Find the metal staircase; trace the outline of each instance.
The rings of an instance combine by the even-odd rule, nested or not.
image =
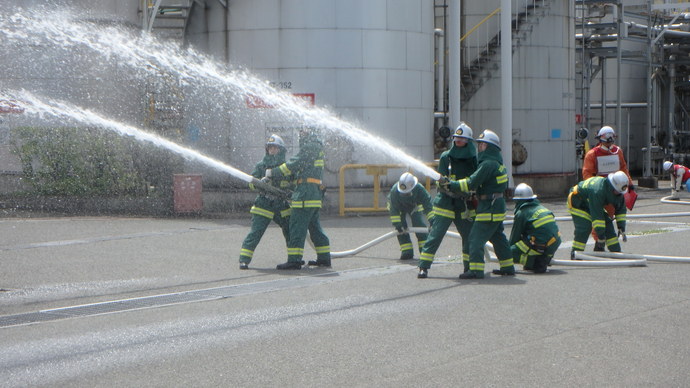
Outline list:
[[[487,81],[500,72],[500,61],[499,54],[501,42],[500,30],[498,31],[486,42],[482,48],[478,50],[478,54],[472,59],[463,64],[461,75],[461,85],[462,89],[461,98],[461,105],[465,105]],[[512,51],[514,52],[528,36],[532,31],[534,27],[546,13],[550,5],[550,0],[529,1],[513,14],[512,23]]]
[[[149,32],[156,34],[157,38],[174,40],[180,42],[184,41],[185,32],[192,9],[196,6],[204,7],[205,0],[143,0],[141,7],[143,29]]]

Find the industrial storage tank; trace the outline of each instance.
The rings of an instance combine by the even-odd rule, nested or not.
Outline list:
[[[433,2],[420,0],[388,1],[384,0],[320,1],[234,0],[224,5],[219,2],[207,2],[205,9],[192,10],[186,32],[186,40],[191,46],[205,51],[235,68],[245,68],[276,88],[303,98],[308,102],[328,109],[335,116],[353,124],[387,141],[416,158],[426,161],[433,161],[434,70],[433,65],[434,43]],[[264,138],[271,133],[279,133],[292,144],[292,152],[296,151],[297,128],[306,124],[255,101],[248,101],[242,113],[235,112],[216,119],[187,110],[188,119],[202,123],[202,133],[215,127],[217,131],[231,131],[230,143],[216,142],[212,133],[198,139],[198,145],[245,170],[262,154]],[[327,134],[326,185],[337,186],[337,169],[344,163],[397,163],[350,140]],[[359,180],[371,182],[371,177],[363,177]]]
[[[576,182],[577,163],[575,145],[576,109],[575,66],[573,3],[561,1],[529,2],[518,1],[513,3],[512,16],[512,92],[512,138],[513,144],[503,144],[504,148],[513,146],[513,173],[515,182],[511,182],[511,187],[524,180],[533,185],[538,176],[545,177],[543,185],[539,184],[540,192],[558,193]],[[486,29],[478,29],[463,42],[463,51],[472,56],[463,58],[466,66],[471,66],[485,49],[488,54],[473,64],[482,68],[474,76],[473,82],[480,85],[462,107],[462,118],[478,128],[501,128],[501,83],[499,47],[492,39],[499,33],[497,16],[485,22]],[[480,23],[484,18],[501,5],[499,0],[480,2],[465,2],[464,12],[467,30]]]

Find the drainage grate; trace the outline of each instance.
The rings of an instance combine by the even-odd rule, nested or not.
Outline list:
[[[185,303],[205,301],[276,291],[285,289],[306,287],[329,282],[356,279],[384,275],[411,269],[410,265],[396,265],[382,268],[366,268],[321,274],[312,276],[304,276],[253,283],[189,291],[171,294],[166,294],[67,307],[5,316],[0,316],[0,328],[51,321],[68,318],[89,316],[127,311]]]

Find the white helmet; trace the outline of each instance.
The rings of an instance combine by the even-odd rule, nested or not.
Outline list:
[[[618,172],[608,174],[607,178],[613,187],[618,193],[624,194],[628,191],[629,180],[628,176],[622,171],[616,171]]]
[[[666,171],[670,170],[672,168],[673,164],[671,161],[665,161],[663,164],[663,170]]]
[[[404,172],[401,176],[397,185],[397,191],[403,194],[407,194],[411,192],[418,183],[418,178],[408,172]]]
[[[603,126],[599,131],[596,137],[600,140],[598,141],[609,142],[613,142],[616,136],[615,131],[609,126]]]
[[[268,139],[266,143],[266,147],[273,145],[277,146],[280,148],[285,149],[285,143],[283,139],[279,136],[275,134],[272,134]]]
[[[489,143],[494,145],[498,147],[500,150],[500,140],[497,134],[491,130],[489,129],[485,129],[479,136],[475,141]]]
[[[466,123],[462,122],[461,123],[456,129],[453,135],[451,136],[454,138],[464,138],[469,140],[473,140],[473,131]]]
[[[537,195],[534,194],[531,187],[525,183],[520,183],[515,189],[514,193],[513,200],[531,200],[537,198]]]

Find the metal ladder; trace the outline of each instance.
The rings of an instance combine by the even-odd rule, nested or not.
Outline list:
[[[169,39],[181,42],[184,40],[185,32],[190,14],[194,6],[205,7],[205,0],[142,0],[141,6],[142,18],[142,25],[144,30],[155,34],[160,38],[165,39]],[[220,2],[227,4],[226,0]]]

